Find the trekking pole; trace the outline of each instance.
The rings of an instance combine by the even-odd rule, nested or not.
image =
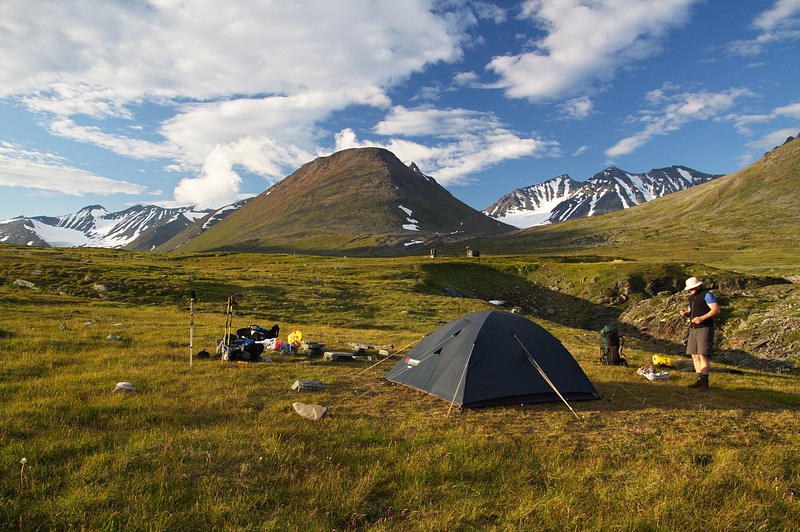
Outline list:
[[[196,300],[196,295],[194,290],[190,290],[190,318],[189,341],[189,352],[190,356],[189,360],[191,369],[193,363],[193,339],[194,317],[194,303]]]
[[[221,344],[220,355],[223,361],[227,359],[228,337],[228,323],[229,317],[231,310],[231,300],[230,295],[227,299],[226,304],[225,319],[222,339]]]
[[[230,332],[232,324],[232,312],[234,301],[233,296],[229,296],[227,300],[226,312],[226,316],[223,340],[223,345],[224,351],[223,355],[225,355],[230,345]]]

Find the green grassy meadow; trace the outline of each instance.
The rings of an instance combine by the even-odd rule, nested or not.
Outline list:
[[[712,268],[676,262],[613,262],[601,257],[437,257],[362,258],[243,254],[149,254],[96,249],[53,249],[0,246],[0,530],[279,530],[296,531],[395,530],[644,530],[746,530],[793,531],[800,528],[800,383],[797,372],[782,374],[746,369],[738,373],[713,373],[707,395],[686,388],[694,374],[670,371],[670,380],[650,382],[634,371],[671,347],[644,336],[629,336],[624,349],[631,367],[610,367],[599,364],[599,319],[616,316],[614,308],[603,314],[594,302],[619,290],[621,275],[629,280],[676,279]],[[382,380],[391,367],[424,335],[461,314],[492,308],[492,297],[512,301],[563,342],[603,396],[603,400],[571,403],[577,417],[562,402],[458,411],[439,399]],[[226,299],[235,296],[233,327],[280,325],[282,338],[297,327],[306,339],[324,343],[329,351],[349,350],[348,341],[394,346],[391,357],[374,362],[274,353],[273,362],[243,364],[196,358],[201,349],[211,351],[224,331]],[[329,407],[326,417],[316,422],[300,417],[291,406],[296,401]],[[326,387],[319,393],[298,393],[289,388],[298,378],[319,379]],[[190,290],[195,290],[192,361],[189,365]],[[119,381],[132,382],[138,394],[111,393]],[[459,290],[464,298],[446,296],[448,286]]]

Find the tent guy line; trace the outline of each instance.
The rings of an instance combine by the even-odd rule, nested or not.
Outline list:
[[[512,330],[508,331],[515,339],[526,353],[528,359],[538,372],[570,410],[574,414],[577,419],[582,420],[559,391],[530,353]]]
[[[413,341],[406,345],[398,349],[393,353],[381,360],[370,366],[354,374],[351,378],[354,378],[367,371],[377,366],[387,360],[395,356],[399,353],[410,347],[425,338],[429,334],[425,334],[418,339]]]

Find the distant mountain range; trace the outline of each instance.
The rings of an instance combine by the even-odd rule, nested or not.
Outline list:
[[[240,206],[242,202],[215,210],[198,210],[191,207],[167,209],[153,205],[145,206],[138,205],[122,211],[111,213],[99,205],[88,206],[73,214],[55,217],[42,216],[29,218],[20,217],[0,222],[0,242],[36,246],[65,247],[99,247],[132,249],[143,251],[151,250],[186,229],[199,223],[204,227],[209,227]]]
[[[565,174],[539,184],[514,190],[483,211],[486,215],[519,228],[526,228],[574,219],[601,215],[621,210],[716,179],[722,176],[703,173],[683,166],[655,169],[643,174],[633,174],[612,166],[595,175],[585,182],[577,182]]]
[[[0,222],[0,242],[37,246],[121,248],[138,251],[205,251],[209,250],[292,251],[314,253],[390,253],[421,246],[432,246],[505,233],[522,228],[611,213],[721,177],[677,165],[636,175],[611,166],[582,184],[565,175],[508,194],[481,213],[456,199],[431,177],[426,175],[413,163],[407,166],[384,148],[357,148],[313,160],[257,197],[215,210],[198,210],[190,207],[166,209],[154,205],[133,207],[112,214],[100,206],[89,206],[74,214],[56,217],[21,217]]]

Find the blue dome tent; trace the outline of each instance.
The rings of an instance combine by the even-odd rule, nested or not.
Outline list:
[[[387,380],[431,394],[462,408],[472,408],[496,405],[561,401],[578,400],[600,399],[600,395],[576,361],[560,341],[539,325],[518,314],[491,310],[465,315],[442,326],[429,334],[389,371]]]

